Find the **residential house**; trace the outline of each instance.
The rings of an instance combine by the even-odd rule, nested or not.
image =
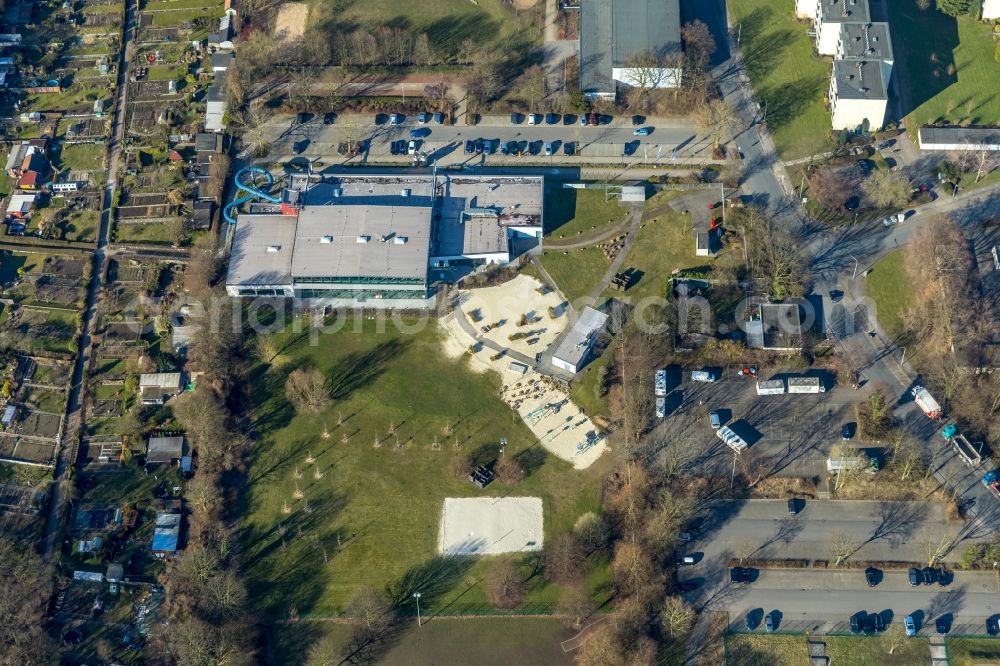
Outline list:
[[[173,373],[149,373],[140,375],[139,387],[140,397],[143,404],[162,405],[166,400],[180,392],[181,388],[181,372]]]
[[[19,179],[26,171],[34,170],[43,174],[47,174],[49,166],[47,156],[48,143],[47,139],[32,139],[15,143],[9,151],[4,171],[12,178]]]
[[[210,200],[201,200],[194,202],[189,220],[189,227],[194,230],[206,230],[211,228],[215,209],[215,203]]]
[[[216,52],[211,55],[211,64],[213,73],[226,72],[231,67],[232,67],[236,57],[232,53],[224,52]]]
[[[892,66],[884,61],[860,60],[834,60],[829,93],[832,127],[836,130],[855,130],[859,128],[877,130],[883,126],[888,105],[888,85]]]
[[[837,55],[837,49],[840,38],[842,25],[850,23],[859,24],[865,24],[871,22],[868,4],[868,0],[819,0],[817,12],[814,25],[817,50],[820,54],[832,56]]]
[[[656,88],[674,88],[679,87],[682,73],[681,63],[680,13],[678,0],[582,0],[580,8],[580,84],[582,92],[590,99],[614,99],[619,89],[633,87]]]
[[[13,194],[8,203],[6,211],[6,217],[14,219],[25,219],[29,217],[34,209],[38,198],[38,194]]]

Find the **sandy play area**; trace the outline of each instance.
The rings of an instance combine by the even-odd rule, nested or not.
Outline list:
[[[464,291],[459,294],[462,311],[471,322],[470,312],[478,308],[481,321],[474,323],[479,340],[473,338],[459,320],[460,313],[453,313],[439,320],[447,334],[443,343],[445,353],[453,359],[466,355],[473,370],[484,372],[492,370],[500,374],[503,384],[502,397],[507,404],[519,414],[541,443],[549,452],[581,469],[589,467],[607,450],[607,445],[596,425],[570,400],[565,387],[530,368],[526,370],[506,353],[495,360],[496,350],[481,343],[481,339],[490,339],[501,346],[533,356],[546,350],[567,324],[568,316],[562,311],[556,319],[548,319],[548,306],[560,307],[559,299],[552,293],[543,295],[535,291],[541,284],[532,278],[523,275],[499,287]],[[546,328],[546,332],[537,334],[540,341],[528,347],[523,340],[510,341],[505,331]],[[517,320],[522,314],[540,311],[545,313],[545,321],[523,327],[516,327]],[[484,334],[481,327],[502,319],[509,319],[507,323]],[[469,347],[475,347],[477,351],[469,355]]]
[[[464,291],[460,296],[461,308],[482,336],[503,346],[533,357],[537,353],[545,350],[569,323],[565,304],[555,292],[541,293],[542,283],[528,276],[520,275],[514,279],[499,286]]]
[[[279,41],[294,41],[302,37],[305,31],[308,14],[308,4],[301,2],[291,2],[282,5],[279,10],[275,22],[275,38]]]
[[[445,555],[478,555],[541,550],[543,545],[543,510],[541,498],[529,497],[507,497],[499,498],[485,497],[481,498],[445,498],[442,510],[442,517],[439,538],[439,553]]]

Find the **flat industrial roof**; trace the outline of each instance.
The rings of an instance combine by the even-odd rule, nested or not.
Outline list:
[[[577,367],[591,347],[593,342],[593,336],[603,328],[609,315],[589,307],[585,307],[571,329],[562,339],[553,357]]]
[[[939,127],[924,126],[918,129],[918,135],[920,146],[940,144],[968,144],[972,146],[986,148],[992,150],[1000,150],[1000,128]]]
[[[306,206],[300,212],[291,267],[292,274],[297,282],[308,282],[310,277],[377,277],[425,279],[428,265],[431,218],[431,208],[423,206],[403,205],[346,205]]]
[[[295,239],[296,222],[294,217],[268,214],[259,215],[243,214],[238,218],[234,234],[228,272],[227,283],[234,285],[287,285],[291,278],[291,262]],[[273,252],[268,249],[277,248]]]
[[[850,58],[861,58],[875,60],[893,60],[889,23],[880,22],[872,23],[851,23],[841,24],[841,38],[843,57]]]
[[[884,100],[888,99],[887,81],[883,75],[883,66],[881,61],[873,60],[835,60],[833,64],[833,71],[836,78],[836,87],[837,97],[841,99]]]

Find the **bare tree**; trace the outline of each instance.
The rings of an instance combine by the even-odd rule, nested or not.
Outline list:
[[[452,476],[456,479],[463,480],[468,478],[472,470],[472,460],[468,454],[460,452],[453,457],[449,465]]]
[[[681,598],[674,596],[668,596],[665,601],[661,610],[661,624],[665,633],[673,639],[680,639],[689,633],[696,617],[695,610]]]
[[[740,229],[744,238],[747,261],[751,277],[757,279],[766,279],[769,284],[769,295],[777,300],[800,296],[804,293],[804,286],[808,280],[808,270],[801,256],[797,242],[769,216],[762,210],[754,205],[743,208],[733,209],[728,222],[729,226]]]
[[[697,114],[697,121],[702,130],[713,140],[715,148],[719,149],[722,143],[731,137],[736,127],[737,120],[731,108],[722,99],[714,99],[709,101],[700,108]]]
[[[577,666],[625,666],[625,654],[628,648],[623,643],[612,625],[604,624],[588,634],[576,655],[575,659]]]
[[[512,609],[519,605],[523,599],[525,590],[523,576],[519,566],[510,557],[505,557],[496,561],[487,571],[484,580],[487,598],[497,609]]]
[[[256,157],[265,157],[270,146],[266,136],[267,123],[272,114],[263,100],[257,99],[252,101],[244,113],[238,117],[237,125],[242,135],[243,141],[249,146],[252,153]]]
[[[537,103],[545,94],[545,72],[539,65],[533,65],[525,70],[521,77],[520,84],[520,89],[525,96],[530,108],[535,108]]]
[[[830,210],[839,210],[845,202],[849,188],[847,181],[838,169],[831,167],[821,167],[814,170],[808,177],[809,191],[821,206]]]
[[[862,184],[862,188],[869,200],[876,206],[881,208],[905,206],[909,200],[911,189],[909,181],[902,173],[891,171],[887,169],[876,169]]]
[[[588,552],[592,552],[603,549],[607,544],[609,536],[609,529],[607,524],[601,516],[594,512],[586,512],[579,517],[574,525],[574,532],[584,549]]]
[[[5,629],[0,636],[0,662],[13,665],[17,664],[46,663],[56,651],[47,634],[42,629],[42,619],[50,591],[52,578],[47,566],[32,550],[5,537],[0,537],[0,574],[3,578],[5,591],[0,597],[0,625]]]
[[[681,36],[688,67],[692,70],[700,73],[706,71],[712,56],[716,50],[716,42],[707,25],[699,20],[684,24],[681,30]]]
[[[897,623],[893,623],[888,625],[882,635],[882,641],[887,654],[892,655],[896,650],[905,645],[907,641],[907,637],[902,627]]]
[[[838,532],[833,535],[833,552],[836,558],[835,566],[839,566],[857,551],[860,548],[850,535],[844,532]]]
[[[611,567],[612,578],[619,593],[627,596],[638,592],[653,582],[657,575],[652,561],[649,555],[641,545],[628,542],[619,542],[616,547]]]
[[[419,66],[431,65],[435,58],[433,50],[431,47],[428,36],[424,33],[419,33],[414,41],[411,59],[414,65]]]
[[[508,455],[509,456],[501,456],[497,461],[494,467],[494,472],[498,480],[506,485],[512,485],[522,480],[524,476],[524,472],[523,468],[516,458]]]
[[[325,377],[316,368],[299,368],[290,372],[285,385],[285,394],[287,399],[295,408],[297,412],[315,414],[322,411],[331,404],[331,393],[329,383]]]
[[[976,175],[975,182],[979,182],[986,175],[996,168],[996,159],[994,151],[983,149],[972,152],[972,162]]]
[[[572,533],[562,533],[546,545],[544,563],[544,573],[547,580],[559,583],[572,583],[579,580],[584,572],[584,554],[580,543]]]

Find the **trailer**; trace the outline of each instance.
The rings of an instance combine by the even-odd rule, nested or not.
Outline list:
[[[727,426],[724,426],[716,431],[716,435],[728,446],[736,453],[742,453],[743,450],[747,449],[749,445],[740,436]]]
[[[793,377],[788,379],[788,393],[792,394],[811,393],[818,393],[825,392],[825,388],[818,377]]]
[[[983,443],[979,442],[975,444],[970,443],[966,437],[962,434],[958,434],[951,438],[952,447],[956,451],[966,464],[973,468],[978,467],[984,459],[982,453]]]
[[[667,393],[666,389],[667,385],[667,374],[665,369],[660,369],[655,372],[654,381],[654,395],[658,397],[665,397]]]
[[[756,386],[758,395],[780,395],[785,393],[785,385],[783,380],[779,379],[773,379],[771,380],[757,381]]]
[[[982,477],[982,484],[996,497],[1000,500],[1000,476],[995,469],[989,472]]]
[[[928,418],[935,419],[940,418],[942,411],[939,404],[927,390],[922,386],[915,386],[911,391],[914,400]]]

